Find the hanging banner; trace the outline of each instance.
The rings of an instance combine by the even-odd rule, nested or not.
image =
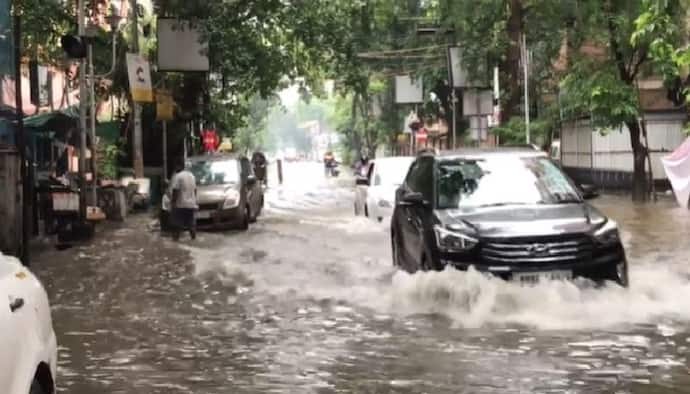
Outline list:
[[[667,176],[671,184],[678,202],[681,207],[688,208],[690,200],[690,138],[689,138],[669,156],[662,158],[662,163]]]
[[[171,93],[169,90],[161,89],[156,90],[156,117],[158,121],[172,121],[174,118],[174,101]]]
[[[3,75],[14,75],[14,58],[13,43],[12,20],[10,10],[10,0],[0,0],[0,77]]]
[[[126,57],[128,72],[131,93],[133,101],[138,102],[153,102],[154,100],[151,82],[151,76],[149,64],[143,57],[137,54],[127,53]]]

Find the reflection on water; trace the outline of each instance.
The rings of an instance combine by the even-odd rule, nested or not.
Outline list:
[[[653,393],[690,391],[687,355],[690,344],[690,266],[690,214],[665,201],[654,205],[634,206],[624,197],[603,197],[595,203],[619,222],[629,255],[632,287],[595,289],[581,283],[547,283],[525,288],[473,273],[447,272],[410,275],[392,269],[386,226],[351,217],[351,193],[333,180],[270,191],[266,215],[248,234],[202,234],[198,242],[179,245],[146,230],[147,218],[132,219],[127,227],[100,237],[93,246],[38,256],[37,271],[46,284],[54,307],[53,317],[60,344],[59,386],[68,393],[205,393],[328,392],[377,393],[640,392]]]

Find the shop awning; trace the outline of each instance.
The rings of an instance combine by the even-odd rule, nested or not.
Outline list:
[[[43,129],[46,131],[57,131],[62,128],[73,126],[79,118],[79,110],[75,105],[62,110],[30,116],[24,119],[24,127],[34,129]]]

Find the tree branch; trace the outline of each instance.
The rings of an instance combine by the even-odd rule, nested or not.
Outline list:
[[[609,43],[621,78],[627,83],[632,83],[632,79],[626,66],[623,54],[621,52],[619,43],[616,36],[617,35],[617,31],[614,20],[612,11],[611,0],[608,0],[602,3],[603,11],[607,20],[607,24],[609,39]]]
[[[633,67],[631,69],[630,76],[633,80],[634,79],[636,78],[641,66],[648,58],[648,48],[644,47],[640,52],[640,55],[637,61]]]

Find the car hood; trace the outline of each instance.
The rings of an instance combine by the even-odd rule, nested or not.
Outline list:
[[[225,184],[221,185],[215,185],[197,186],[197,200],[199,204],[203,204],[218,203],[224,201],[226,198],[227,192],[231,190],[237,190],[239,185],[233,184]]]
[[[526,206],[512,206],[442,210],[437,211],[437,217],[443,225],[464,224],[474,229],[480,237],[534,236],[576,233],[588,233],[602,226],[608,219],[597,210],[586,203],[576,204],[542,205]]]

